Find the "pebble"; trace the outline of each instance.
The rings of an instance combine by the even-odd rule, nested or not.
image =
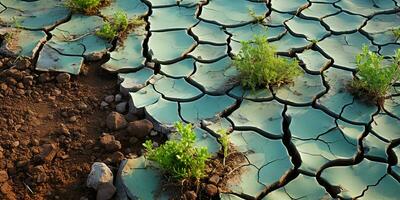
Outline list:
[[[108,102],[102,101],[100,105],[101,108],[104,108],[108,106],[110,104],[106,103]]]
[[[58,74],[56,78],[57,82],[62,84],[66,83],[70,81],[71,75],[67,73],[61,73],[59,74]]]
[[[122,102],[116,105],[116,111],[120,113],[122,113],[126,112],[127,102]]]
[[[112,103],[114,100],[114,95],[109,95],[105,97],[104,100],[104,101],[108,103]]]
[[[116,94],[115,97],[115,102],[120,102],[122,99],[122,95],[120,94]]]

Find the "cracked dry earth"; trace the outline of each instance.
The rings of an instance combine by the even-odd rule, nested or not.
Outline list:
[[[196,124],[199,137],[198,144],[206,146],[214,152],[221,148],[215,137],[216,131],[222,128],[232,128],[231,143],[246,156],[246,161],[241,166],[241,178],[229,181],[229,191],[219,194],[221,199],[398,199],[400,172],[400,83],[395,83],[382,107],[365,103],[355,98],[346,91],[346,84],[353,79],[355,70],[355,57],[364,45],[389,59],[400,46],[399,38],[393,36],[392,29],[400,27],[400,0],[284,0],[259,1],[255,0],[130,0],[113,0],[110,6],[100,9],[99,14],[94,16],[73,14],[58,0],[17,1],[13,0],[0,0],[0,34],[4,36],[0,53],[4,55],[29,57],[36,61],[36,71],[56,71],[79,74],[83,62],[100,60],[110,57],[100,66],[111,73],[118,73],[121,93],[130,97],[130,113],[144,112],[147,119],[152,121],[156,130],[168,134],[174,122],[182,120]],[[262,89],[252,92],[240,87],[237,77],[238,73],[230,64],[234,55],[240,51],[240,41],[251,39],[254,34],[264,34],[266,29],[270,40],[281,56],[294,57],[301,61],[304,74],[294,80],[293,84],[277,88]],[[153,199],[158,187],[161,174],[144,166],[142,158],[123,161],[118,177],[126,198]],[[147,23],[129,34],[121,47],[98,38],[94,33],[104,22],[104,18],[119,10],[126,12],[129,18],[142,15]],[[12,43],[3,42],[5,33],[11,33]],[[258,23],[249,11],[264,18],[263,23]]]

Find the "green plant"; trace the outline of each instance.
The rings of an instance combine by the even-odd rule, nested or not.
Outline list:
[[[301,75],[302,73],[301,69],[297,60],[280,57],[276,54],[275,47],[271,46],[267,40],[266,36],[259,35],[254,37],[254,41],[241,41],[242,47],[238,55],[234,58],[233,64],[239,71],[241,78],[242,86],[249,87],[253,90],[261,86],[279,86],[283,84],[291,82],[295,77]]]
[[[160,167],[163,170],[178,180],[194,178],[199,179],[204,177],[205,173],[206,161],[211,157],[206,147],[201,147],[203,148],[194,147],[196,136],[191,124],[183,125],[183,122],[177,122],[175,126],[177,133],[181,135],[181,140],[169,140],[164,144],[157,148],[154,148],[151,141],[146,141],[144,145],[147,152],[146,155],[148,159],[156,162]]]
[[[400,49],[397,50],[395,57],[392,63],[387,66],[383,66],[382,63],[384,59],[383,57],[369,50],[367,45],[362,47],[362,53],[356,56],[357,73],[357,77],[351,82],[350,87],[353,93],[354,93],[358,96],[362,96],[368,98],[368,99],[378,103],[382,103],[387,92],[392,84],[399,80],[400,74]]]
[[[75,11],[82,12],[86,12],[97,7],[101,4],[101,0],[68,0],[67,2],[67,6],[73,10]]]
[[[400,39],[400,26],[399,28],[393,29],[392,30],[393,35],[395,36],[396,40],[399,39]]]
[[[225,160],[228,155],[229,146],[230,140],[230,138],[228,134],[228,131],[224,129],[222,129],[218,131],[218,133],[220,136],[218,139],[222,146],[223,150],[223,157],[224,155],[223,162],[224,167],[225,165]]]
[[[254,20],[254,21],[258,22],[262,22],[263,21],[265,17],[262,15],[257,15],[255,11],[253,10],[255,9],[249,8],[248,10],[249,14]]]
[[[129,22],[127,16],[127,14],[121,11],[119,11],[114,14],[114,15],[109,21],[105,22],[101,29],[96,32],[96,35],[105,39],[110,40],[114,39],[118,34],[118,33],[123,32],[128,28],[128,24]]]

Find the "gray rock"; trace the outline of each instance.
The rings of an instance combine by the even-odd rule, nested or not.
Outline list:
[[[115,97],[115,102],[120,102],[122,99],[122,95],[120,94],[116,94]]]
[[[122,113],[126,112],[127,104],[127,102],[122,102],[116,105],[116,111],[120,113]]]
[[[101,162],[96,162],[92,164],[91,170],[86,183],[87,187],[92,188],[96,190],[98,190],[100,185],[103,184],[109,184],[113,185],[113,174],[112,172],[107,165]]]
[[[108,102],[102,101],[100,105],[102,109],[103,108],[104,108],[108,106],[110,104],[106,103]]]
[[[114,95],[110,95],[106,96],[104,100],[106,101],[104,102],[110,103],[114,102]]]

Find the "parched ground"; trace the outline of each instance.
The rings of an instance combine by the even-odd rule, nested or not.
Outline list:
[[[98,138],[105,130],[105,119],[110,109],[101,109],[100,104],[106,94],[112,94],[118,89],[116,78],[98,71],[93,67],[89,67],[86,75],[75,77],[65,83],[57,83],[55,76],[47,73],[40,74],[32,72],[30,64],[14,65],[3,57],[0,61],[0,141],[0,199],[77,199],[94,198],[95,192],[85,187],[85,182],[92,163],[96,161],[106,161],[112,165],[118,161],[110,153],[104,152],[98,143]]]

